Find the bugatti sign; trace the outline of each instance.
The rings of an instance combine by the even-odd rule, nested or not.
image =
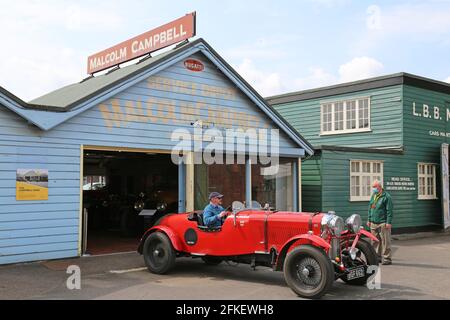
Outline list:
[[[193,12],[181,18],[119,44],[113,47],[93,55],[88,58],[88,64],[87,73],[92,74],[145,55],[171,45],[188,39],[195,36],[196,30],[195,25],[197,13]]]
[[[195,72],[200,72],[204,70],[204,66],[203,63],[197,60],[193,59],[189,59],[184,62],[185,67],[189,70]]]

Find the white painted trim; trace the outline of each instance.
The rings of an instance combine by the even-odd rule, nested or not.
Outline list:
[[[367,196],[352,196],[352,177],[360,177],[360,191],[361,193],[362,183],[362,176],[370,176],[373,180],[375,175],[380,175],[381,177],[381,184],[384,185],[384,161],[382,160],[373,160],[363,159],[359,160],[355,159],[350,159],[349,164],[349,172],[350,182],[349,186],[350,188],[349,193],[350,191],[350,196],[349,201],[352,202],[363,202],[370,201],[371,197],[371,195]],[[360,171],[362,171],[362,162],[371,163],[371,168],[373,168],[373,163],[379,163],[381,168],[380,169],[380,174],[371,172],[372,173],[364,173],[360,172],[357,174],[352,174],[351,168],[352,162],[356,162],[360,163]]]
[[[365,128],[367,129],[361,129],[343,130],[339,131],[331,132],[320,133],[320,136],[340,135],[346,134],[359,133],[363,133],[372,132],[373,130],[369,128]]]
[[[437,164],[433,163],[418,162],[417,165],[417,184],[418,200],[438,200],[436,187],[437,189],[436,172]],[[420,195],[420,178],[425,178],[425,192],[427,192],[427,186],[428,188],[427,179],[427,178],[432,177],[434,185],[433,190],[433,194],[431,195],[425,194],[427,195]],[[432,166],[433,170],[433,174],[432,175],[426,174],[428,173],[422,174],[420,174],[420,166]]]
[[[301,212],[303,211],[303,207],[302,188],[302,160],[300,157],[298,160],[298,200],[298,208],[299,212]]]
[[[83,235],[84,231],[83,224],[83,212],[84,214],[83,205],[83,191],[84,169],[84,151],[109,151],[113,152],[134,153],[149,153],[166,154],[170,154],[171,152],[166,150],[150,149],[139,149],[123,147],[116,147],[85,145],[81,145],[80,148],[80,204],[79,215],[78,248],[78,256],[83,256]]]
[[[371,125],[371,96],[366,96],[362,97],[350,98],[328,101],[320,101],[320,132],[319,136],[323,136],[343,134],[359,133],[372,132]],[[356,129],[335,130],[335,113],[336,109],[335,107],[337,103],[343,103],[344,107],[344,128],[348,127],[347,126],[347,120],[346,122],[347,114],[347,101],[355,101],[356,111]],[[366,98],[368,101],[368,128],[359,128],[359,108],[360,110],[359,101],[361,100],[365,100]],[[331,103],[332,107],[332,131],[323,131],[323,106]]]
[[[186,174],[186,212],[190,212],[195,210],[195,199],[194,195],[195,189],[195,185],[194,181],[195,177],[194,152],[189,152],[188,154],[187,152]]]
[[[79,220],[78,241],[78,256],[81,257],[83,253],[82,250],[83,228],[83,182],[84,176],[83,178],[84,168],[84,148],[82,144],[80,147],[80,193],[79,214]]]
[[[350,101],[354,100],[358,100],[369,99],[369,103],[371,99],[371,96],[369,95],[367,96],[348,97],[336,98],[331,98],[327,100],[322,100],[318,102],[322,105],[325,104],[332,104],[342,102]]]

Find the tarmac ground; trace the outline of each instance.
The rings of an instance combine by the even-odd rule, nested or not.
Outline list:
[[[257,268],[255,272],[247,265],[236,265],[224,263],[214,267],[206,265],[199,259],[182,258],[178,260],[175,269],[169,274],[163,276],[152,274],[146,270],[142,257],[136,253],[120,254],[14,265],[0,266],[0,299],[67,300],[89,300],[93,299],[108,300],[255,300],[284,300],[299,299],[286,284],[282,273],[266,268]],[[393,240],[394,264],[389,266],[381,266],[381,288],[371,290],[367,288],[347,285],[340,280],[336,281],[332,289],[323,299],[363,300],[372,299],[450,299],[450,234],[439,234],[428,238]],[[81,273],[81,289],[69,290],[67,284],[70,276],[67,272],[68,266],[78,266]]]

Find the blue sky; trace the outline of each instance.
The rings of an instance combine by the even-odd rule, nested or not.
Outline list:
[[[89,55],[161,25],[193,11],[197,11],[197,36],[205,39],[264,96],[311,88],[404,71],[439,80],[450,82],[450,0],[413,1],[312,0],[282,1],[254,0],[240,1],[172,0],[157,1],[129,0],[125,1],[25,0],[12,1],[0,0],[0,35],[2,42],[0,53],[0,85],[25,100],[29,100],[65,85],[85,78],[86,62]]]

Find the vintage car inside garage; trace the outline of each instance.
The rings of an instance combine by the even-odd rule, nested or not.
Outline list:
[[[178,169],[167,154],[121,152],[88,150],[84,152],[83,180],[83,206],[86,210],[87,230],[85,241],[85,254],[103,254],[118,251],[126,252],[135,250],[139,239],[145,229],[153,226],[156,221],[165,214],[178,211]]]

